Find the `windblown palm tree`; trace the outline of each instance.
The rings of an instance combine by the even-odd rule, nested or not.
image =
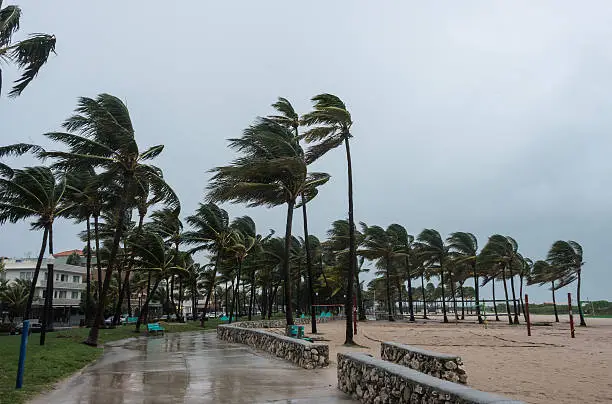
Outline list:
[[[227,211],[212,203],[200,204],[195,214],[186,218],[187,223],[191,226],[193,230],[184,232],[181,237],[185,244],[195,246],[188,252],[193,253],[206,250],[215,254],[214,267],[209,284],[210,289],[205,300],[203,320],[207,313],[208,306],[212,293],[212,289],[216,284],[216,275],[219,271],[222,256],[227,252],[228,248],[232,245],[234,236]]]
[[[22,12],[20,7],[16,5],[9,5],[3,8],[2,6],[3,0],[0,0],[0,61],[14,63],[19,69],[23,70],[21,77],[15,81],[15,85],[8,95],[11,97],[19,96],[30,83],[35,78],[42,67],[47,61],[50,54],[55,52],[56,40],[55,35],[43,34],[34,34],[21,41],[13,41],[13,36],[20,28],[20,23]],[[0,68],[0,93],[2,88],[2,71]]]
[[[449,246],[445,244],[439,232],[433,229],[424,229],[417,238],[418,242],[416,245],[419,255],[428,266],[433,268],[437,267],[440,278],[440,282],[442,295],[443,316],[443,320],[446,324],[448,321],[446,306],[445,281],[444,273],[447,268],[447,264],[452,257],[451,256],[449,250]]]
[[[230,139],[230,147],[242,153],[231,165],[216,168],[212,170],[214,174],[209,185],[209,200],[218,202],[231,201],[237,203],[247,203],[249,207],[262,205],[270,207],[287,204],[287,216],[285,234],[285,258],[283,264],[284,289],[287,325],[293,324],[293,317],[291,299],[291,283],[289,267],[293,214],[297,199],[303,191],[328,180],[329,175],[321,173],[312,173],[308,174],[303,152],[298,140],[292,131],[270,119],[260,118],[256,123],[245,130],[242,137],[237,139]]]
[[[314,110],[302,117],[302,124],[312,127],[303,136],[307,143],[314,143],[309,149],[306,157],[308,162],[314,161],[333,149],[344,144],[346,153],[348,184],[348,218],[350,231],[349,236],[349,264],[345,311],[347,315],[345,344],[349,345],[354,344],[353,337],[352,312],[355,274],[357,266],[357,259],[356,252],[357,248],[353,207],[352,163],[349,140],[352,136],[351,129],[353,122],[344,102],[337,96],[330,94],[321,94],[312,98]]]
[[[559,287],[554,283],[563,278],[563,273],[557,268],[542,260],[538,260],[533,265],[533,267],[530,273],[527,277],[527,285],[537,284],[541,286],[550,282],[551,288],[555,318],[555,322],[559,322],[558,310],[557,309],[555,292]]]
[[[480,311],[479,284],[479,277],[477,269],[478,244],[477,239],[472,233],[462,232],[454,232],[446,239],[453,258],[457,263],[469,265],[472,270],[472,275],[474,279],[474,286],[476,311],[478,318],[478,322],[482,324],[483,320]]]
[[[378,226],[364,226],[364,235],[363,246],[357,253],[369,260],[377,260],[380,268],[384,270],[385,274],[388,316],[388,321],[394,321],[392,309],[391,288],[391,281],[393,260],[399,257],[405,257],[408,255],[405,248],[408,242],[408,235],[405,229],[399,224],[392,224],[386,230]]]
[[[555,268],[557,268],[564,274],[556,288],[564,287],[576,280],[577,280],[577,301],[580,318],[580,326],[586,326],[584,315],[581,303],[581,271],[584,264],[583,259],[583,250],[580,244],[574,241],[567,241],[557,240],[551,247],[548,253],[547,258],[548,263]]]
[[[56,159],[55,168],[72,170],[93,167],[101,169],[100,177],[105,186],[118,190],[113,208],[114,217],[118,218],[114,232],[102,290],[102,297],[98,306],[95,320],[85,344],[97,346],[99,327],[102,322],[107,301],[106,294],[113,271],[118,265],[117,257],[124,230],[124,222],[128,210],[133,206],[138,184],[144,182],[148,183],[152,192],[172,204],[172,190],[164,180],[161,169],[146,163],[162,153],[163,145],[154,146],[141,153],[135,138],[133,125],[126,105],[116,97],[106,94],[102,94],[94,99],[85,97],[80,98],[74,115],[66,120],[63,126],[69,132],[55,132],[45,134],[49,139],[65,144],[68,148],[67,152],[59,151],[45,152],[42,156]]]
[[[25,311],[32,282],[28,280],[17,279],[7,284],[2,288],[0,288],[0,303],[1,301],[7,310],[9,315],[9,321],[12,322],[15,317],[23,316]]]
[[[58,179],[48,167],[28,167],[23,169],[13,170],[13,176],[9,179],[0,177],[0,224],[7,222],[15,223],[24,220],[32,219],[31,228],[35,230],[43,230],[43,238],[34,273],[25,312],[25,318],[30,318],[32,304],[41,265],[47,245],[49,254],[53,254],[53,225],[56,218],[62,216],[73,208],[71,203],[65,203],[66,180],[63,176]]]

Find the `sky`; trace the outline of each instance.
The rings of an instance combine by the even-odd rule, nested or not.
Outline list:
[[[210,168],[228,163],[236,155],[227,148],[227,138],[236,137],[257,117],[272,113],[270,106],[279,96],[288,98],[300,114],[310,111],[310,97],[326,91],[342,98],[353,116],[352,141],[356,220],[383,226],[399,222],[414,236],[424,228],[435,228],[445,237],[453,231],[472,231],[482,247],[495,232],[516,238],[523,256],[542,260],[554,240],[576,240],[584,247],[583,300],[612,299],[608,232],[612,225],[609,151],[612,146],[612,98],[610,94],[612,59],[612,9],[607,1],[576,2],[567,0],[495,2],[483,1],[442,2],[390,1],[181,1],[108,0],[103,2],[18,0],[23,12],[19,38],[38,31],[57,35],[57,53],[20,98],[10,99],[5,95],[17,72],[3,65],[4,89],[0,101],[0,139],[2,143],[33,142],[52,147],[41,134],[57,130],[75,108],[78,97],[108,92],[127,102],[141,149],[158,144],[167,146],[156,162],[181,198],[183,216],[191,214],[204,197]],[[338,148],[319,161],[312,170],[328,172],[333,177],[309,206],[310,232],[322,238],[333,221],[347,216],[345,150]],[[0,256],[36,256],[43,234],[29,231],[27,222],[0,227]],[[281,235],[285,218],[284,207],[247,209],[240,205],[225,205],[232,216],[250,214],[263,234],[272,227]],[[59,220],[54,230],[56,252],[82,247],[75,234],[83,227]],[[544,287],[528,287],[531,301],[551,301],[550,292]],[[36,164],[24,158],[7,162],[15,166]],[[302,228],[301,215],[295,214],[294,229],[299,235]]]

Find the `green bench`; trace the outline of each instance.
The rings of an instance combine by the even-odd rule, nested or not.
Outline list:
[[[154,333],[157,335],[160,331],[163,334],[165,330],[163,327],[161,327],[159,323],[151,323],[147,324],[147,329],[149,334]]]
[[[138,320],[138,317],[127,317],[125,324],[136,324]]]

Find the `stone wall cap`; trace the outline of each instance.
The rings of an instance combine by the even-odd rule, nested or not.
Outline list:
[[[415,383],[428,386],[436,389],[456,396],[471,403],[484,404],[526,404],[522,402],[509,399],[502,396],[473,389],[464,385],[454,383],[431,376],[417,371],[407,367],[375,358],[363,353],[355,352],[337,353],[338,363],[343,358],[362,363],[381,369],[402,378],[408,379]]]
[[[319,343],[313,343],[299,339],[290,337],[283,335],[259,329],[249,328],[239,326],[240,323],[235,323],[233,324],[224,324],[216,326],[219,328],[228,328],[241,329],[250,332],[257,333],[270,336],[287,342],[305,346],[305,347],[317,349],[321,347],[329,348],[327,344]]]
[[[382,346],[390,346],[401,349],[406,350],[424,355],[446,360],[453,360],[460,359],[460,357],[456,355],[441,353],[427,350],[413,346],[394,342],[381,342]]]

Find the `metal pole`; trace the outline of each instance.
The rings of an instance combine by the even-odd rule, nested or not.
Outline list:
[[[42,322],[41,329],[40,341],[40,345],[45,345],[46,333],[49,323],[50,318],[52,322],[52,309],[53,287],[53,275],[54,265],[52,259],[48,259],[47,270],[47,283],[46,288],[47,288],[44,306]]]
[[[568,302],[569,312],[570,326],[571,338],[575,338],[575,330],[574,325],[572,308],[571,297],[571,293],[568,292]]]
[[[18,369],[16,381],[16,389],[22,388],[23,382],[23,378],[25,367],[26,351],[28,339],[28,336],[30,328],[30,320],[24,320],[23,323],[21,340],[19,360],[18,365]]]
[[[529,295],[525,294],[525,302],[526,320],[527,324],[528,336],[531,336],[531,326],[529,310],[529,303],[528,296]]]

